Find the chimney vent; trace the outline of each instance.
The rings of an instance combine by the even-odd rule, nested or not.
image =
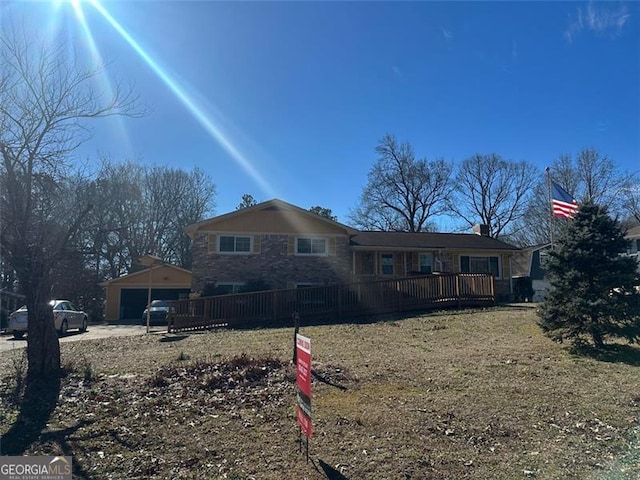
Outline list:
[[[472,227],[473,234],[474,233],[478,235],[489,237],[489,226],[485,224],[477,224]]]

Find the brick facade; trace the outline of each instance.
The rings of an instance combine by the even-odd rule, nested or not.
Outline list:
[[[226,283],[244,283],[255,280],[263,280],[273,289],[291,288],[295,284],[324,284],[341,283],[349,281],[351,262],[351,255],[348,245],[348,236],[336,236],[335,253],[321,256],[308,256],[289,254],[288,247],[291,237],[286,234],[259,234],[260,251],[249,254],[222,254],[209,252],[209,236],[204,233],[199,233],[193,243],[194,257],[192,275],[192,292],[201,292],[207,284]]]

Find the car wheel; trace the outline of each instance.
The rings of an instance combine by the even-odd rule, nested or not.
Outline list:
[[[83,333],[87,331],[87,316],[83,317],[82,324],[80,328],[80,332]]]
[[[19,331],[12,332],[15,339],[21,339],[24,335],[25,332]]]
[[[66,335],[68,328],[68,324],[66,319],[65,318],[62,322],[59,332],[59,335],[62,336]]]

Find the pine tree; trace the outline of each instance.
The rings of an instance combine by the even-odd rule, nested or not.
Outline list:
[[[620,223],[608,216],[607,209],[590,203],[585,203],[578,210],[574,219],[570,221],[555,249],[550,254],[546,268],[550,278],[551,288],[539,311],[539,324],[545,333],[555,341],[571,340],[575,346],[585,343],[590,338],[597,348],[602,348],[607,337],[623,338],[632,343],[640,341],[640,293],[636,290],[640,284],[640,278],[634,258],[619,255],[625,253],[629,243],[624,237],[624,230]]]

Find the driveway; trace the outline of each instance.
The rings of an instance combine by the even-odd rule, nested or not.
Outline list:
[[[97,339],[112,337],[123,336],[144,335],[146,331],[146,326],[136,325],[89,325],[88,330],[84,333],[73,331],[68,332],[66,336],[60,338],[60,343],[75,341]],[[11,335],[4,334],[0,336],[0,352],[25,347],[27,343],[26,338],[16,339]],[[151,333],[166,333],[168,327],[164,326],[153,326],[149,329]]]

